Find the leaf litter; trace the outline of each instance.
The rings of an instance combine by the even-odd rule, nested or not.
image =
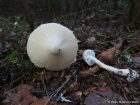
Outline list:
[[[87,49],[95,50],[98,59],[102,62],[106,64],[111,65],[118,68],[131,68],[132,62],[130,62],[130,57],[133,61],[133,57],[135,60],[135,67],[131,69],[139,70],[139,60],[140,56],[139,51],[140,42],[137,38],[135,34],[121,32],[115,28],[113,29],[109,27],[105,27],[105,32],[104,33],[103,28],[99,28],[98,24],[94,23],[94,16],[89,16],[83,21],[83,25],[75,27],[74,32],[76,36],[80,41],[79,46],[79,50],[77,54],[77,61],[64,71],[67,71],[62,76],[60,72],[51,72],[46,70],[44,74],[40,71],[44,70],[36,67],[31,63],[27,55],[26,50],[26,44],[28,36],[31,33],[28,31],[19,32],[17,31],[13,33],[17,34],[15,36],[11,33],[8,35],[10,36],[2,35],[4,31],[3,29],[0,33],[0,59],[1,57],[0,64],[0,75],[1,81],[0,79],[1,86],[0,84],[1,95],[5,98],[2,103],[7,103],[15,105],[21,104],[22,105],[29,105],[27,104],[36,105],[46,105],[44,104],[53,105],[71,105],[75,103],[79,103],[89,105],[93,105],[93,103],[98,104],[107,104],[111,102],[118,103],[119,101],[124,102],[129,102],[126,104],[130,105],[129,101],[135,103],[140,103],[140,81],[138,77],[133,83],[129,82],[123,77],[112,73],[100,68],[96,63],[94,66],[89,67],[85,62],[82,57],[83,51]],[[115,24],[119,21],[113,20],[109,24]],[[124,55],[129,57],[129,59],[125,59],[120,55]],[[60,95],[62,100],[57,102],[56,100]],[[66,21],[60,22],[66,26],[67,26]],[[47,89],[49,95],[48,97],[45,90]],[[55,98],[53,97],[56,92],[58,93]],[[20,29],[21,27],[17,25],[16,28]],[[75,70],[77,70],[75,74],[72,75]],[[45,88],[43,83],[45,82],[46,88]],[[25,25],[25,29],[29,26]],[[63,87],[59,90],[62,85]],[[1,71],[7,72],[5,73]],[[24,27],[24,25],[21,26]],[[63,85],[66,82],[64,86]]]

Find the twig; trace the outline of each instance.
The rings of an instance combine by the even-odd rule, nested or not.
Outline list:
[[[59,92],[63,87],[72,77],[77,71],[76,69],[68,80],[67,78],[67,81],[60,87],[53,93],[44,105],[47,105],[50,100],[52,97],[52,96],[56,97]],[[56,92],[56,93],[55,94],[55,92]]]
[[[0,67],[1,68],[7,65],[7,63],[1,66]]]
[[[16,53],[22,46],[21,44],[13,53]],[[5,66],[10,63],[11,62],[7,63],[1,66],[0,67],[1,68]],[[6,60],[4,58],[4,60],[2,62]],[[19,54],[20,54],[20,53],[19,52]]]
[[[24,77],[25,73],[23,75],[15,80],[10,82],[10,85],[13,84],[19,80]]]
[[[132,54],[130,54],[125,50],[123,51],[126,53],[135,61],[135,59],[130,55]]]
[[[14,52],[15,53],[22,47],[22,43]]]
[[[50,100],[55,93],[53,93],[44,105],[47,105]]]
[[[114,87],[114,84],[115,83],[110,76],[109,73],[110,72],[105,73],[107,74],[107,79],[108,77],[112,86],[110,87]],[[115,87],[115,91],[118,93],[119,93],[117,89]],[[114,76],[113,77],[114,79]],[[114,83],[113,83],[113,82],[114,82]]]
[[[139,40],[140,40],[140,38],[125,38],[128,39]]]
[[[44,82],[44,73],[45,69],[43,72],[43,76],[42,81],[45,88],[45,90],[48,97],[48,94],[45,83]]]
[[[94,92],[102,97],[106,97],[103,95],[99,92],[95,90],[92,90],[92,92]]]
[[[30,89],[29,91],[36,87],[38,85],[40,85],[40,82],[37,82],[39,83],[35,83],[37,84],[35,85],[31,88]]]
[[[76,15],[78,13],[77,12],[73,13],[66,15],[55,18],[58,20],[60,18],[68,17],[69,16]],[[85,11],[88,10],[89,10],[93,8],[90,8],[80,11],[80,13]],[[37,22],[33,24],[44,23],[45,22],[46,24],[46,21],[41,21],[43,22]]]
[[[123,22],[123,25],[127,28],[128,32],[130,32],[129,27],[127,27]]]
[[[136,15],[134,19],[132,24],[134,24],[134,22],[136,19],[136,18],[138,15],[140,11],[140,10],[139,10]]]
[[[108,3],[106,5],[105,10],[107,10],[107,8],[110,2],[110,0],[108,0]],[[103,16],[103,21],[104,19],[104,14]]]
[[[67,80],[62,86],[58,88],[55,95],[53,96],[56,97],[59,92],[63,87],[72,77],[77,71],[76,69],[68,80],[67,78]]]
[[[112,101],[115,93],[115,86],[117,79],[116,75],[115,77],[114,86],[113,88],[112,97],[111,96],[110,101]]]
[[[81,9],[87,0],[85,0],[79,9],[75,20],[74,23],[73,27],[72,28],[73,31],[75,24],[76,26],[76,20],[77,20]]]
[[[8,29],[11,33],[13,36],[15,33],[11,31],[11,30],[5,21],[3,19],[3,21]]]

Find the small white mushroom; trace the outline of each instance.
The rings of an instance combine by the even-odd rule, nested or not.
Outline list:
[[[18,24],[16,21],[14,24],[14,27],[15,29]]]
[[[48,24],[43,24],[41,25],[32,32],[29,37],[27,44],[27,52],[29,56],[31,61],[37,66],[41,68],[45,67],[48,70],[62,70],[69,66],[75,61],[77,53],[78,47],[78,41],[72,31],[65,27],[59,24],[55,23],[46,23]]]
[[[115,68],[111,66],[105,64],[100,61],[96,58],[95,57],[95,52],[92,50],[85,50],[83,54],[83,57],[85,61],[86,61],[89,66],[90,64],[90,66],[94,64],[94,62],[100,66],[100,67],[105,69],[109,71],[111,71],[115,73],[123,76],[127,76],[127,80],[130,82],[131,82],[137,78],[138,76],[139,78],[139,76],[138,72],[137,72],[133,70],[132,69],[132,73],[131,74],[129,69],[121,69]]]

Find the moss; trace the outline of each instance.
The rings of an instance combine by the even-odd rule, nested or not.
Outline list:
[[[22,55],[17,53],[13,53],[11,54],[6,56],[5,59],[8,64],[8,66],[12,68],[13,67],[15,66],[12,65],[17,65],[15,67],[19,69],[22,70],[29,68],[29,63],[25,62],[25,61],[22,56]]]
[[[26,25],[29,24],[25,22],[20,19],[20,17],[16,17],[16,22],[21,25]]]
[[[130,56],[126,55],[125,56],[124,54],[120,56],[126,61],[127,66],[134,68],[135,66],[135,62]]]
[[[13,53],[11,54],[6,56],[5,59],[9,64],[11,61],[12,64],[16,63],[21,60],[21,55],[20,55],[17,53]]]

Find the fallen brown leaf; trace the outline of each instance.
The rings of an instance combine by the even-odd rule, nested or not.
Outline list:
[[[90,37],[87,39],[86,40],[84,44],[84,46],[88,47],[92,47],[95,42],[96,42],[96,38],[94,37]]]
[[[124,90],[128,93],[131,94],[131,92],[128,88],[124,86]]]
[[[30,85],[25,84],[21,84],[16,87],[12,89],[5,91],[4,94],[5,95],[9,93],[17,93],[17,92],[27,89],[25,90],[29,90],[33,87]]]
[[[94,87],[91,87],[90,86],[89,91],[92,92],[98,88]]]
[[[79,50],[78,53],[80,55],[82,55],[84,51],[85,50]]]
[[[113,96],[112,92],[100,92],[100,93],[102,96],[99,95],[93,92],[87,96],[84,102],[85,105],[111,105],[109,104],[114,105],[118,105],[123,104],[124,101],[126,101],[123,97],[118,94],[114,93],[114,94]],[[127,105],[130,105],[128,102]],[[115,102],[117,103],[112,103]]]
[[[53,75],[52,72],[48,71],[49,72],[45,72],[44,75],[44,79],[46,80],[46,84],[48,84],[49,83],[51,78],[52,78]]]
[[[135,64],[135,68],[140,68],[140,57],[134,57],[136,63]]]
[[[140,51],[140,43],[136,48],[136,49]]]
[[[77,82],[76,81],[72,83],[68,88],[63,91],[63,94],[68,93],[70,93],[76,91],[79,87]]]
[[[4,100],[3,103],[7,102],[11,102],[11,105],[30,105],[28,104],[33,105],[44,105],[46,103],[47,99],[38,99],[35,97],[33,97],[31,93],[27,90],[24,90],[17,93],[18,94],[12,93],[8,93],[7,95],[7,99]]]
[[[59,80],[57,79],[53,79],[50,83],[49,87],[54,90],[56,90],[58,88],[59,84]]]
[[[98,92],[112,92],[112,91],[109,87],[105,86],[107,87],[99,87],[97,88]]]
[[[72,94],[65,97],[66,99],[72,101],[77,100],[81,97],[82,93],[81,91],[79,91],[72,93]]]
[[[30,79],[26,82],[29,82],[27,83],[33,86],[37,84],[35,83],[37,83],[35,77],[34,79]]]
[[[38,72],[34,72],[34,77],[40,79],[44,78],[43,77],[43,72],[39,73]]]
[[[86,90],[83,94],[84,96],[88,96],[89,94],[88,90],[87,92]]]

